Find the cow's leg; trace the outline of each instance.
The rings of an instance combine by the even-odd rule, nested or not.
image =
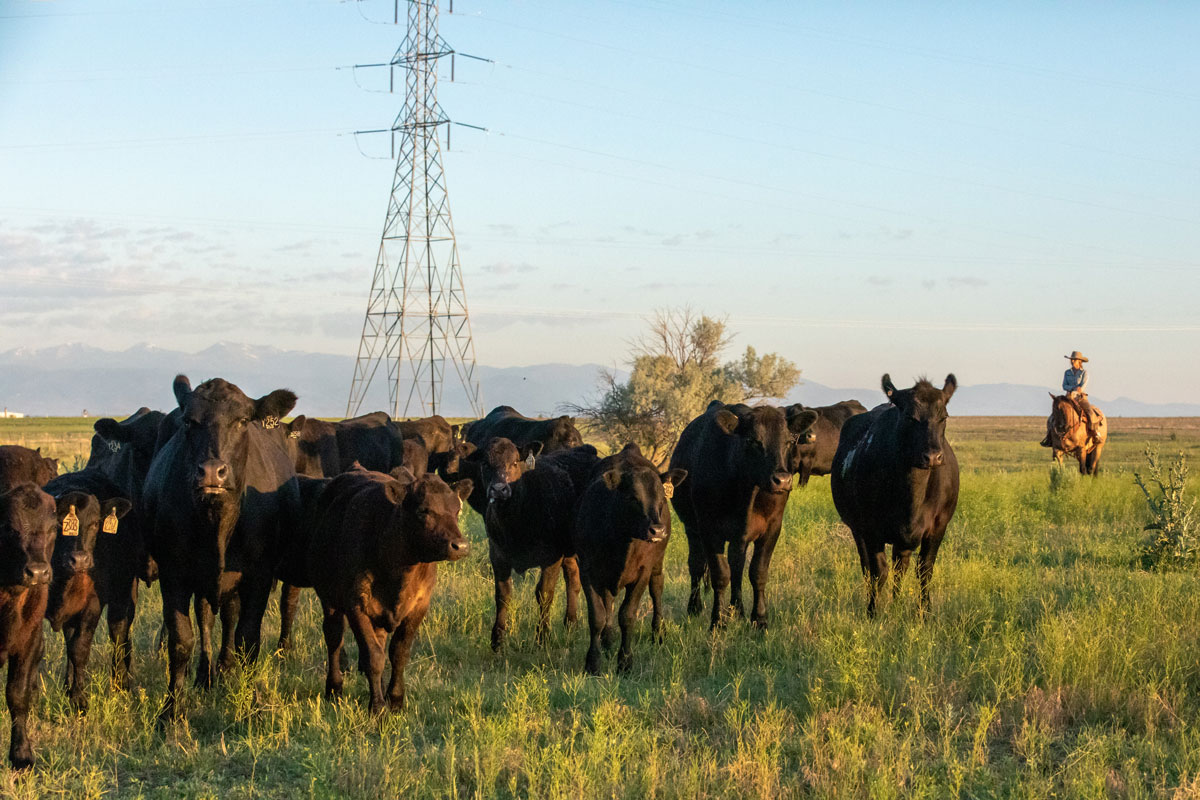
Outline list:
[[[215,677],[215,665],[212,658],[212,630],[214,623],[214,613],[210,601],[199,594],[194,597],[194,606],[200,642],[200,653],[195,682],[196,688],[210,688],[213,684]],[[168,629],[168,640],[171,633]]]
[[[852,532],[857,550],[859,555],[861,572],[864,580],[868,578],[870,574],[870,558],[863,538]]]
[[[106,610],[106,618],[112,651],[112,673],[114,686],[123,690],[128,688],[132,659],[130,632],[135,615],[136,579],[131,583],[131,591],[111,600]]]
[[[747,552],[750,545],[739,537],[730,541],[728,545],[728,560],[730,580],[730,608],[733,616],[744,617],[745,613],[742,598],[742,582]]]
[[[564,620],[564,627],[571,628],[577,623],[579,614],[578,607],[581,584],[580,572],[576,556],[568,556],[563,559],[562,566],[565,583],[564,588],[566,595],[566,608]]]
[[[584,668],[587,673],[595,675],[600,673],[601,655],[601,636],[608,624],[608,608],[600,588],[591,579],[584,579],[583,584],[583,591],[588,612],[589,636],[589,647],[586,655]]]
[[[179,704],[182,700],[185,681],[194,643],[194,637],[189,610],[189,596],[185,591],[163,585],[163,613],[167,642],[169,673],[169,681],[164,706],[160,714],[160,720],[174,719],[179,716]]]
[[[404,671],[409,659],[412,646],[416,638],[418,630],[427,609],[422,609],[412,613],[402,621],[393,634],[390,645],[391,674],[387,694],[389,708],[394,711],[404,708],[406,689],[404,679]]]
[[[726,594],[730,581],[730,567],[725,555],[719,548],[720,542],[716,542],[710,551],[708,561],[708,568],[713,594],[713,604],[710,627],[714,629],[723,623],[727,615],[727,598]]]
[[[344,682],[342,662],[344,654],[344,637],[346,625],[346,617],[340,612],[326,605],[323,616],[322,628],[327,649],[327,677],[325,691],[325,696],[331,698],[342,695]]]
[[[295,617],[297,613],[300,592],[300,588],[287,583],[281,583],[279,603],[280,611],[280,631],[277,646],[278,650],[286,652],[292,649],[291,635]]]
[[[561,560],[541,569],[538,582],[535,591],[535,595],[539,610],[539,619],[535,640],[538,645],[544,645],[547,639],[550,622],[550,612],[559,575],[562,570],[562,562]]]
[[[27,731],[27,720],[35,682],[37,669],[41,659],[44,642],[41,621],[37,620],[36,630],[32,632],[28,647],[8,658],[8,672],[6,686],[6,700],[12,724],[10,739],[10,762],[14,770],[24,770],[33,764],[33,754]]]
[[[687,612],[689,616],[698,616],[703,609],[702,593],[703,581],[708,565],[708,558],[703,545],[696,537],[688,536],[688,566],[690,581],[690,591]]]
[[[624,598],[619,611],[619,621],[621,632],[621,642],[617,657],[617,673],[628,673],[632,667],[632,637],[636,619],[637,609],[642,595],[646,586],[646,580],[638,580],[625,586]]]
[[[75,680],[75,662],[70,658],[71,642],[78,636],[79,622],[79,615],[63,623],[61,631],[63,635],[65,649],[67,656],[65,660],[63,685],[64,691],[69,694]]]
[[[385,660],[385,649],[386,631],[377,630],[368,617],[359,610],[349,613],[349,624],[358,644],[359,654],[359,669],[365,676],[368,684],[369,698],[369,709],[372,714],[382,713],[384,706],[384,697],[382,685],[382,676]]]
[[[902,580],[908,569],[913,549],[908,549],[902,550],[893,544],[892,557],[892,568],[894,573],[893,592],[893,598],[898,597],[900,593]]]
[[[72,677],[71,684],[68,689],[70,702],[75,710],[80,713],[86,713],[89,703],[87,695],[88,681],[88,661],[95,631],[99,621],[101,611],[98,597],[92,595],[88,605],[77,618],[77,623],[73,638],[68,638],[66,643],[67,651],[67,660],[73,665],[69,671]]]
[[[218,673],[227,671],[232,668],[234,662],[235,648],[235,635],[239,616],[241,600],[240,594],[235,590],[228,593],[220,605],[221,633],[221,644],[217,669]]]
[[[919,555],[918,574],[921,592],[921,609],[923,614],[928,611],[930,604],[930,597],[929,588],[933,577],[934,565],[941,540],[940,536],[927,538],[922,541]]]
[[[661,560],[653,567],[649,582],[649,588],[652,606],[652,623],[651,628],[656,643],[662,643],[663,606],[662,595],[664,580]]]
[[[874,617],[876,613],[877,594],[886,586],[889,568],[884,545],[878,545],[877,548],[868,546],[867,550],[868,554],[868,606],[867,611],[869,616]]]
[[[773,553],[779,538],[780,531],[776,530],[759,539],[755,544],[749,571],[749,576],[753,591],[754,603],[751,615],[751,623],[760,630],[765,630],[768,625],[768,610],[766,588]]]
[[[268,574],[252,577],[248,576],[244,577],[238,588],[238,594],[241,600],[240,612],[235,630],[235,648],[251,661],[255,661],[258,657],[261,645],[261,626],[269,601],[273,578]]]
[[[496,611],[495,618],[492,630],[491,643],[493,651],[499,651],[503,645],[508,621],[508,609],[513,588],[512,579],[512,567],[506,562],[493,558],[492,563],[494,578],[494,595]]]

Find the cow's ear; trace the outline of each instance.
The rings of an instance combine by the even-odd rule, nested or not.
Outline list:
[[[559,417],[559,421],[564,421],[570,424],[574,424],[574,419],[568,415],[563,415]]]
[[[737,415],[727,409],[720,409],[715,416],[715,420],[718,426],[727,434],[733,434],[736,430],[739,423],[739,419]]]
[[[410,484],[397,479],[389,481],[384,484],[384,494],[388,501],[397,506],[402,504],[408,493]],[[412,473],[409,473],[410,478]]]
[[[670,483],[677,486],[685,480],[688,474],[687,469],[675,468],[660,474],[660,480],[664,483]]]
[[[128,499],[121,497],[115,497],[104,501],[101,505],[101,516],[106,517],[114,513],[118,519],[122,518],[132,510],[132,503]]]
[[[1048,395],[1053,399],[1051,400],[1055,400],[1057,399],[1056,394],[1055,396],[1053,392],[1048,392]]]
[[[87,493],[76,491],[72,491],[64,494],[56,499],[56,513],[59,520],[66,516],[71,507],[74,507],[77,512],[83,508],[87,503],[90,497]]]
[[[114,418],[101,418],[96,420],[93,426],[93,430],[104,439],[109,441],[122,442],[128,441],[128,435],[126,429],[119,424]]]
[[[637,444],[633,442],[628,442],[623,448],[621,452],[629,452],[641,456],[642,452],[640,448]]]
[[[534,441],[522,446],[519,450],[520,460],[526,460],[531,457],[536,458],[542,451],[544,447],[544,443],[540,441]]]
[[[897,390],[892,381],[889,374],[885,373],[882,377],[881,382],[882,389],[885,395],[891,400],[893,397]]]
[[[800,409],[800,406],[791,406],[789,410],[787,421],[787,426],[790,432],[794,434],[802,434],[811,428],[819,416],[817,411],[811,409],[803,410],[799,410],[795,413],[790,412],[794,408]]]
[[[366,471],[366,468],[356,459],[349,466],[346,471]]]
[[[295,393],[286,389],[280,389],[272,392],[255,401],[254,419],[261,421],[269,417],[281,419],[287,415],[294,407],[298,399]]]
[[[601,477],[606,487],[611,491],[615,491],[621,483],[621,473],[614,468],[603,473]]]
[[[474,483],[470,478],[457,481],[452,484],[450,488],[455,492],[461,501],[465,502],[471,493],[474,487]]]
[[[308,418],[304,415],[299,415],[292,420],[287,426],[289,433],[298,434],[302,433]]]
[[[478,450],[477,446],[475,444],[467,442],[461,442],[456,446],[461,458],[466,458]]]
[[[949,401],[957,389],[957,380],[953,373],[947,375],[942,391],[945,403]]]
[[[193,393],[189,379],[184,374],[178,374],[174,379],[172,388],[177,401],[178,405],[181,410],[185,409],[188,401]]]

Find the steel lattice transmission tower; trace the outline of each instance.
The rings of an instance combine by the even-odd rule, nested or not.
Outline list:
[[[437,101],[437,66],[440,59],[453,53],[439,34],[437,0],[408,0],[407,35],[389,65],[405,73],[405,104],[390,129],[399,142],[393,181],[347,407],[347,417],[360,413],[364,397],[381,363],[386,365],[391,417],[439,413],[443,385],[448,362],[459,378],[474,413],[483,414],[467,303],[443,168],[439,131],[450,123]]]

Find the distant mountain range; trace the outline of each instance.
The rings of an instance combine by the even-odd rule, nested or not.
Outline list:
[[[0,354],[0,408],[35,415],[125,415],[143,405],[167,410],[175,405],[170,383],[176,373],[188,374],[194,385],[216,375],[236,383],[253,396],[286,386],[301,395],[296,412],[329,417],[344,416],[354,357],[292,351],[221,342],[197,353],[170,351],[143,343],[117,353],[78,343],[44,348],[18,348]],[[524,367],[477,367],[486,409],[507,403],[530,415],[560,414],[561,404],[582,402],[598,395],[600,365],[537,364]],[[950,407],[953,415],[1016,416],[1047,414],[1047,387],[1012,384],[961,386]],[[879,389],[832,388],[806,379],[786,400],[811,405],[825,405],[852,397],[871,408],[885,399]],[[1112,400],[1092,398],[1109,416],[1200,416],[1200,404],[1150,404],[1123,397]],[[455,375],[446,376],[446,416],[465,416],[470,413],[465,401],[452,399]],[[363,413],[386,407],[386,392],[380,388],[377,401],[363,406]]]

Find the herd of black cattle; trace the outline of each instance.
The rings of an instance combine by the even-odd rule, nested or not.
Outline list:
[[[475,422],[453,427],[440,416],[397,423],[381,412],[333,423],[299,416],[286,423],[298,397],[286,389],[253,399],[222,378],[193,387],[183,375],[173,381],[178,407],[167,414],[143,408],[125,420],[99,419],[86,468],[58,476],[56,462],[15,444],[0,447],[0,657],[8,659],[7,702],[12,720],[10,762],[18,770],[33,763],[26,722],[43,647],[42,619],[65,636],[67,693],[75,709],[86,712],[88,653],[102,611],[107,608],[114,686],[127,687],[131,661],[130,632],[140,582],[160,584],[170,673],[162,718],[178,717],[194,644],[193,609],[201,642],[195,684],[206,688],[238,652],[257,655],[262,622],[274,584],[281,583],[279,647],[288,648],[300,589],[311,586],[319,596],[328,653],[326,695],[342,693],[346,623],[354,634],[373,712],[403,706],[403,673],[416,632],[430,604],[437,562],[460,559],[470,549],[458,525],[464,500],[484,517],[495,587],[494,650],[503,647],[514,572],[538,568],[539,640],[546,635],[557,577],[566,575],[566,623],[575,622],[580,587],[587,603],[590,638],[584,669],[597,673],[620,625],[617,670],[632,666],[631,630],[642,593],[649,587],[656,636],[662,621],[663,557],[671,531],[670,500],[686,530],[691,588],[688,613],[700,614],[704,581],[712,587],[711,625],[743,612],[741,582],[750,545],[751,623],[767,627],[766,582],[793,479],[830,473],[834,502],[856,541],[872,612],[890,571],[884,546],[891,544],[896,588],[916,549],[923,609],[939,544],[957,503],[958,465],[945,437],[946,405],[957,385],[952,374],[940,390],[926,381],[899,391],[885,374],[882,388],[890,401],[869,412],[855,400],[817,409],[713,403],[684,430],[664,472],[632,445],[603,459],[569,419],[532,420],[503,405]],[[221,647],[214,661],[211,641],[215,614],[221,617]],[[385,657],[392,663],[387,691],[382,685]],[[614,621],[614,601],[625,591]]]

